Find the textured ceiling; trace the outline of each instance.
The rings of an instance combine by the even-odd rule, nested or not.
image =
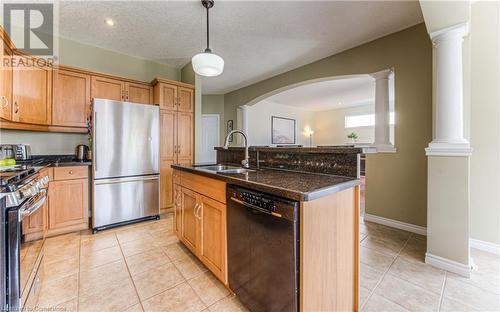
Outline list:
[[[374,104],[375,94],[375,79],[367,75],[363,77],[349,78],[317,82],[296,87],[282,92],[265,99],[265,101],[271,101],[276,103],[295,107],[311,111],[321,111],[351,107],[369,104]],[[389,92],[391,101],[394,97],[394,90],[393,75],[391,75],[389,84],[390,88]]]
[[[203,94],[225,93],[314,61],[416,24],[423,21],[418,1],[364,1],[330,1],[322,2],[300,1],[216,1],[214,8],[210,10],[211,30],[211,49],[225,59],[225,71],[220,77],[203,79]],[[179,68],[188,63],[193,55],[205,49],[205,10],[198,1],[68,1],[60,3],[59,29],[61,36],[80,42],[143,58],[150,59]],[[116,23],[114,27],[107,26],[103,21],[111,17]]]

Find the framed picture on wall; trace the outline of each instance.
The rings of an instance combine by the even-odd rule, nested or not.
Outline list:
[[[227,134],[233,130],[233,120],[228,120],[227,123],[227,130],[226,134]],[[229,142],[233,143],[233,135],[231,135],[229,139]]]
[[[294,119],[272,116],[271,121],[271,128],[272,144],[296,144],[296,122]]]

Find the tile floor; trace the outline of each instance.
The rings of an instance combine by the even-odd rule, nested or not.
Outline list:
[[[236,298],[215,279],[178,241],[172,231],[172,216],[167,214],[161,220],[134,225],[93,235],[89,231],[47,239],[45,246],[45,258],[42,265],[43,273],[37,308],[55,308],[62,311],[247,311]],[[500,257],[478,251],[472,253],[479,268],[469,280],[424,264],[425,237],[367,222],[361,225],[360,269],[360,311],[500,311]]]

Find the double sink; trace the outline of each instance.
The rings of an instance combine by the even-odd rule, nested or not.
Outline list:
[[[215,173],[238,174],[242,174],[255,171],[255,170],[240,167],[236,166],[224,165],[209,165],[207,166],[201,166],[197,167],[197,169]]]

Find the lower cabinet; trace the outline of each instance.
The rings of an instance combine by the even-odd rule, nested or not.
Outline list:
[[[215,187],[221,188],[218,193],[225,193],[225,184],[220,181],[212,184],[213,179],[203,177],[196,175],[196,180],[189,179],[194,175],[184,175],[176,170],[174,170],[174,230],[179,239],[183,242],[186,247],[192,251],[195,256],[220,280],[227,285],[227,246],[226,213],[226,204],[210,197],[211,192],[207,192],[206,186],[212,185],[211,190]]]

